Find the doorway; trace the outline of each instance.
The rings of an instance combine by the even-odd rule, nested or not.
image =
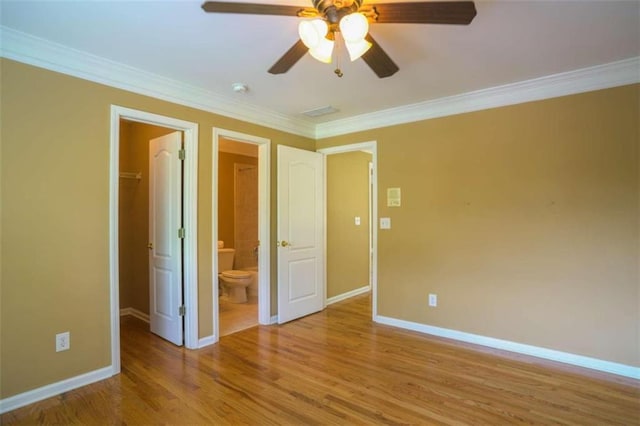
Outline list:
[[[255,136],[217,128],[213,128],[212,164],[212,210],[213,300],[214,334],[212,343],[217,342],[221,336],[258,324],[271,324],[270,277],[269,259],[270,255],[269,216],[270,197],[269,174],[269,163],[270,140]],[[235,303],[230,301],[228,290],[218,279],[220,271],[218,260],[218,250],[233,248],[234,255],[233,268],[251,273],[251,282],[247,288],[247,302]]]
[[[183,190],[183,245],[182,258],[184,321],[184,345],[188,348],[198,348],[197,283],[197,173],[198,124],[118,106],[111,106],[110,188],[110,283],[112,370],[114,375],[120,372],[120,260],[119,230],[120,190],[121,172],[126,180],[137,180],[138,174],[136,170],[121,170],[120,163],[121,137],[121,123],[140,123],[168,129],[169,132],[174,131],[182,132],[184,141]]]
[[[147,323],[151,332],[179,346],[183,345],[183,318],[180,311],[183,297],[182,266],[182,240],[176,231],[182,228],[182,161],[179,154],[183,148],[183,133],[172,129],[123,119],[120,123],[119,250],[119,266],[120,309],[121,315],[131,315]]]
[[[321,149],[317,152],[324,154],[326,163],[327,218],[327,305],[371,291],[372,314],[375,319],[377,311],[377,179],[377,143],[374,141]],[[332,185],[332,179],[337,181]]]
[[[220,137],[218,143],[218,166],[215,172],[218,178],[218,252],[224,254],[219,259],[218,268],[220,273],[231,270],[242,271],[247,278],[237,280],[245,283],[232,290],[226,280],[218,278],[218,291],[219,332],[221,337],[258,325],[258,309],[259,299],[258,286],[260,271],[258,265],[258,247],[259,243],[258,220],[259,207],[258,200],[259,175],[258,170],[258,145],[243,143]]]

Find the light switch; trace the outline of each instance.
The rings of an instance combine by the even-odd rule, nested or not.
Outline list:
[[[380,218],[380,229],[391,229],[391,219],[387,217],[388,218]]]
[[[355,217],[355,224],[356,226],[360,226],[361,224],[361,218],[359,217]]]

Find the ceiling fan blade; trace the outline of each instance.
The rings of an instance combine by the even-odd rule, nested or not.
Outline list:
[[[413,23],[436,24],[449,24],[468,25],[476,15],[476,9],[473,1],[454,1],[448,2],[436,1],[434,2],[417,2],[395,3],[378,3],[362,7],[360,11],[365,12],[370,9],[375,9],[378,16],[373,22],[378,23]]]
[[[366,52],[361,57],[380,79],[391,76],[396,73],[399,69],[398,67],[377,42],[368,34],[365,39],[371,43],[372,43],[372,47]]]
[[[281,74],[285,73],[307,53],[308,49],[301,40],[298,40],[269,70],[268,71],[269,73],[274,74]]]
[[[206,1],[202,4],[202,8],[205,12],[214,13],[224,13],[247,14],[270,15],[299,16],[299,13],[308,9],[298,6],[292,6],[269,4],[241,3],[233,2],[210,1]]]

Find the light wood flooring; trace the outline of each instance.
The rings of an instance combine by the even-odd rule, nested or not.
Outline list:
[[[1,418],[2,425],[25,424],[160,424],[193,425],[197,424],[304,425],[360,424],[415,425],[442,424],[496,425],[511,424],[640,425],[640,385],[637,381],[533,358],[450,341],[373,323],[370,319],[370,298],[365,295],[331,305],[324,311],[281,326],[258,326],[221,338],[219,344],[195,351],[178,348],[149,333],[145,324],[131,317],[122,323],[122,373],[114,377],[5,414]]]
[[[226,295],[219,296],[219,318],[220,322],[219,327],[220,336],[224,336],[258,325],[258,299],[254,296],[248,296],[247,303],[231,303]]]

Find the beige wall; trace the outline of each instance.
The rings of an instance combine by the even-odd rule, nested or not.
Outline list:
[[[639,193],[639,148],[640,86],[634,85],[379,129],[318,141],[318,148],[372,140],[378,141],[378,183],[381,196],[390,186],[402,188],[402,208],[387,208],[380,197],[378,215],[392,217],[392,229],[378,231],[378,311],[379,315],[563,351],[640,367]],[[439,307],[427,307],[427,293],[438,293]]]
[[[235,224],[234,215],[234,164],[245,164],[258,165],[258,158],[252,157],[224,152],[220,152],[218,159],[218,175],[219,179],[218,188],[218,238],[224,242],[226,247],[234,248],[234,228]]]
[[[119,179],[119,272],[120,308],[132,308],[149,315],[149,267],[148,263],[149,253],[147,246],[149,239],[149,140],[174,132],[175,130],[125,120],[121,120],[120,126],[120,172],[140,172],[143,179]]]
[[[204,337],[212,334],[211,165],[211,127],[218,127],[272,139],[271,235],[275,235],[275,152],[277,143],[314,150],[313,140],[116,89],[7,60],[1,59],[1,126],[2,242],[0,336],[0,397],[4,398],[110,365],[109,250],[109,166],[110,108],[113,104],[199,123],[198,231],[199,335]],[[64,331],[71,331],[71,350],[58,353],[54,351],[54,335]],[[277,253],[274,238],[271,250],[272,287],[275,283]],[[277,299],[273,288],[272,306]]]
[[[328,155],[326,160],[327,190],[327,298],[341,295],[350,291],[369,285],[369,163],[372,157],[370,154],[359,151]],[[355,225],[355,216],[360,216],[361,222],[359,226]]]
[[[393,229],[379,232],[379,314],[579,354],[640,367],[639,216],[639,85],[629,86],[380,129],[318,141],[313,140],[70,77],[3,59],[1,63],[1,216],[0,397],[4,398],[110,365],[109,254],[109,155],[110,105],[114,104],[199,123],[198,231],[199,337],[212,334],[211,128],[215,126],[271,139],[271,236],[276,235],[276,144],[283,144],[308,149],[377,139],[380,195],[389,187],[402,187],[403,207],[389,210],[380,201],[378,214],[393,218]],[[71,351],[54,353],[54,334],[71,330]],[[276,238],[271,239],[272,310],[276,305]],[[428,309],[425,300],[428,292],[439,293],[439,308]]]

